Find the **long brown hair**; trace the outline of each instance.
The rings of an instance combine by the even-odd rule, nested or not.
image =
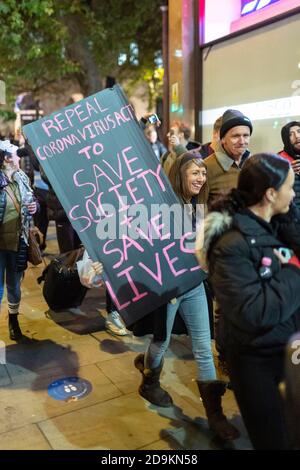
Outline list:
[[[170,170],[169,177],[170,182],[174,191],[181,200],[184,201],[187,195],[186,174],[187,170],[193,163],[200,167],[207,168],[206,165],[201,157],[189,152],[187,152],[178,157],[175,161]],[[196,197],[196,203],[202,203],[206,200],[207,184],[205,183],[202,187],[199,193]]]

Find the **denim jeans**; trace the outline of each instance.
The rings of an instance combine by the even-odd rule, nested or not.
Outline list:
[[[166,337],[165,341],[151,341],[145,356],[145,366],[152,369],[159,366],[168,347],[170,342],[172,330],[176,314],[178,310],[184,321],[191,339],[193,353],[198,369],[198,380],[204,381],[216,379],[216,375],[211,346],[211,340],[209,318],[206,295],[203,283],[177,298],[176,303],[168,303],[167,308],[167,314]]]
[[[0,304],[1,304],[4,292],[4,281],[6,276],[7,298],[9,304],[19,304],[21,297],[21,291],[20,286],[23,272],[16,272],[15,268],[16,268],[17,253],[12,251],[0,250]]]

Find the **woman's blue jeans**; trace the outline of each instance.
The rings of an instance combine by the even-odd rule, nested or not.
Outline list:
[[[170,342],[172,330],[176,314],[178,310],[184,321],[191,339],[193,353],[198,369],[198,380],[207,381],[216,379],[216,374],[211,346],[211,341],[209,317],[206,294],[203,283],[177,298],[176,303],[168,303],[167,308],[167,314],[166,337],[165,341],[155,341],[152,339],[145,355],[145,367],[153,369],[159,366],[168,347]]]
[[[4,287],[5,279],[6,277],[7,296],[8,304],[16,304],[20,303],[21,297],[21,288],[20,288],[23,272],[16,272],[16,267],[17,253],[12,251],[0,250],[0,304],[1,304],[4,292]]]

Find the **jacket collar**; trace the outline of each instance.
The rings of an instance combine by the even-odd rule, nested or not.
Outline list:
[[[270,244],[276,246],[280,246],[282,245],[277,238],[276,229],[276,223],[274,224],[269,223],[257,216],[252,212],[248,209],[244,209],[234,215],[233,220],[233,227],[237,229],[250,241],[251,245],[264,246],[270,246]]]
[[[216,157],[217,160],[225,172],[229,171],[231,167],[235,164],[235,162],[225,151],[220,142],[217,146],[215,153]],[[250,154],[250,150],[246,150],[243,155],[241,159],[240,164],[238,167],[241,167]]]

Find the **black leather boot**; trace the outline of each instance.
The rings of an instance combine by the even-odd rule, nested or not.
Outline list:
[[[216,380],[214,381],[197,381],[200,394],[207,416],[210,429],[220,438],[225,441],[234,440],[240,437],[239,431],[230,423],[228,421],[222,410],[221,399],[226,391],[226,383],[222,381]]]
[[[9,318],[8,322],[9,328],[9,336],[11,340],[15,340],[15,341],[19,340],[22,336],[22,333],[19,325],[18,318],[18,314],[9,314]]]
[[[166,391],[161,388],[159,380],[163,365],[163,360],[160,365],[160,366],[154,369],[149,369],[145,368],[144,363],[144,354],[140,354],[135,358],[134,363],[135,367],[141,372],[142,376],[142,382],[139,388],[139,394],[144,398],[154,405],[164,407],[168,407],[172,406],[173,402],[171,396]]]

